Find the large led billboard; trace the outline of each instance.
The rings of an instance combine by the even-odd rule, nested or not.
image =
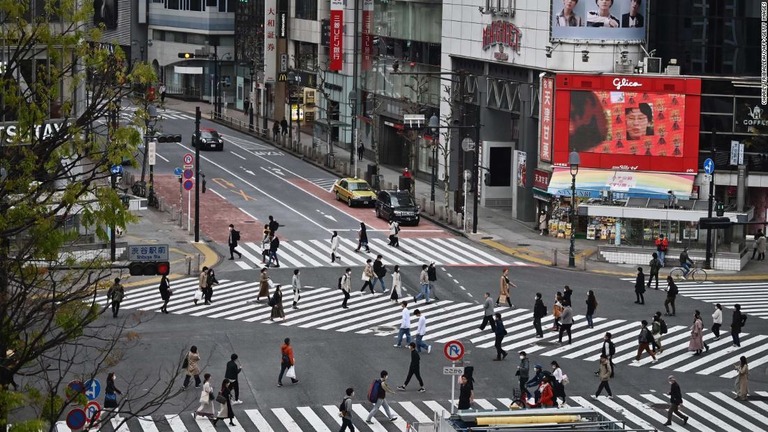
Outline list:
[[[552,40],[582,40],[621,41],[644,41],[646,37],[647,0],[552,0],[551,35]]]
[[[581,165],[586,168],[679,172],[697,172],[698,167],[701,82],[697,79],[636,76],[562,74],[556,77],[555,138],[553,164],[563,166],[567,165],[569,152],[576,151],[580,153]]]

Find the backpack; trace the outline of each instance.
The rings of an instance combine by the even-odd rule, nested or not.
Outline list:
[[[346,397],[342,400],[342,401],[339,406],[339,411],[342,413],[346,412],[345,405],[346,405],[346,401],[350,398]]]
[[[747,315],[745,314],[741,314],[741,326],[744,327],[747,319]]]
[[[240,241],[240,232],[237,230],[233,230],[232,233],[232,238],[234,242]]]
[[[660,324],[660,332],[661,334],[665,334],[668,332],[668,328],[664,320],[662,319],[659,320]]]
[[[276,301],[276,296],[273,295],[273,296],[268,299],[268,306],[273,307],[275,306],[277,302]]]
[[[372,403],[376,403],[378,401],[380,389],[381,389],[381,380],[379,379],[375,379],[371,384],[368,394],[368,401]]]

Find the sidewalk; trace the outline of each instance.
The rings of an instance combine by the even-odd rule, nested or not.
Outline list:
[[[447,229],[519,259],[545,266],[553,266],[567,269],[570,244],[569,240],[540,236],[535,223],[525,223],[512,219],[508,211],[486,208],[478,205],[478,229],[476,234],[464,234],[461,229],[461,222],[454,223],[445,215],[431,213],[429,207],[432,182],[424,178],[415,178],[415,198],[422,206],[422,216]],[[576,270],[625,277],[635,277],[636,265],[607,263],[598,258],[597,248],[600,243],[592,240],[575,239]],[[292,153],[339,176],[347,175],[350,155],[346,149],[334,148],[336,170],[325,167],[326,155],[311,149],[312,134],[302,127],[301,142],[305,149],[283,146],[270,140],[264,140],[287,152]],[[768,264],[751,261],[741,272],[708,270],[710,280],[768,280]],[[166,108],[194,114],[196,106],[200,106],[205,119],[211,119],[212,106],[203,102],[185,101],[168,98],[165,104]],[[215,121],[248,134],[248,115],[241,111],[230,109],[223,115],[223,120]],[[383,165],[378,168],[384,186],[391,184],[396,186],[401,172]],[[442,184],[437,183],[435,191],[435,208],[445,207],[445,197]],[[358,172],[364,173],[366,165],[374,163],[366,158],[358,162]],[[308,150],[308,154],[301,153]]]

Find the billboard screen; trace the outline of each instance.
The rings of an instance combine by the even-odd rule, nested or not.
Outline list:
[[[551,35],[552,40],[576,40],[644,41],[646,37],[646,0],[552,0]]]
[[[586,168],[596,168],[651,171],[697,172],[699,144],[700,81],[696,79],[681,79],[637,77],[570,75],[557,75],[554,165],[567,165],[569,151],[580,152],[581,165]]]

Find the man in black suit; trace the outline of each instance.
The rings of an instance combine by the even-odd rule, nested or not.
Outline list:
[[[622,15],[621,28],[640,28],[644,26],[644,19],[643,15],[639,13],[641,6],[642,0],[630,0],[631,3],[630,8],[630,12]]]

